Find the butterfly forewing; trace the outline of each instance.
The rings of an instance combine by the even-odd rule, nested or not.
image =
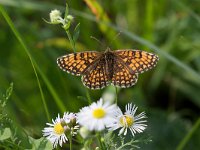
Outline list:
[[[119,61],[115,61],[115,63],[113,67],[114,68],[113,71],[114,69],[112,80],[112,84],[115,86],[122,87],[120,88],[125,88],[129,87],[133,85],[137,82],[138,76],[138,74],[137,73],[133,74],[131,72],[127,67],[128,66],[126,66],[118,60]]]
[[[57,59],[57,62],[59,66],[62,70],[66,71],[71,74],[79,76],[84,74],[84,73],[87,69],[87,68],[91,66],[98,57],[100,55],[99,52],[91,51],[93,52],[84,52],[74,53],[62,56]]]
[[[86,74],[82,76],[82,81],[85,86],[91,89],[101,89],[103,88],[109,84],[108,78],[106,74],[106,72],[105,63],[100,59],[99,58],[98,62],[97,62],[90,67],[89,70],[87,70]]]
[[[143,73],[145,71],[149,71],[147,70],[154,68],[157,63],[159,59],[157,55],[143,51],[139,50],[117,50],[113,52],[116,54],[114,55],[116,55],[120,58],[118,59],[122,59],[127,66],[128,67],[134,72],[137,73]]]

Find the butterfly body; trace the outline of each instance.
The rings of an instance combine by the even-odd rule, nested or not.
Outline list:
[[[110,51],[106,51],[103,55],[101,62],[101,66],[104,65],[105,65],[105,69],[107,69],[105,71],[109,81],[111,80],[114,72],[113,67],[115,63],[116,59],[115,58],[114,53],[113,53]]]
[[[60,68],[65,71],[74,75],[82,76],[82,81],[85,86],[91,89],[101,89],[110,84],[120,87],[125,88],[129,87],[135,84],[138,78],[138,74],[148,70],[152,68],[156,65],[158,60],[158,56],[154,54],[139,50],[130,50],[132,49],[124,50],[118,50],[112,51],[108,48],[105,52],[90,51],[74,53],[62,56],[57,59],[57,62]]]

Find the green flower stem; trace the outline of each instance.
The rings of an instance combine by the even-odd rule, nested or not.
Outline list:
[[[114,94],[116,94],[115,98],[115,102],[117,105],[118,97],[118,90],[116,86],[115,89],[116,93]]]
[[[10,27],[12,31],[23,48],[28,56],[29,59],[31,63],[33,70],[35,74],[38,85],[40,92],[42,100],[43,105],[45,110],[46,115],[48,119],[48,121],[50,121],[50,117],[48,109],[46,103],[43,92],[40,81],[39,82],[39,78],[36,70],[35,65],[36,64],[32,58],[28,48],[27,47],[20,34],[15,27],[11,19],[2,6],[0,6],[0,11],[8,24]],[[37,65],[36,67],[38,67]]]
[[[75,46],[75,42],[74,42],[70,33],[69,30],[65,30],[69,39],[71,45],[75,54],[76,51]]]
[[[101,141],[101,138],[100,133],[97,133],[96,135],[99,146],[100,150],[103,150],[103,145]]]
[[[192,137],[192,136],[195,132],[200,126],[200,118],[198,118],[198,119],[191,130],[190,131],[183,139],[177,147],[176,150],[183,150],[183,149],[187,143]]]
[[[69,137],[70,150],[72,150],[72,136]]]
[[[88,102],[89,105],[92,103],[89,91],[90,90],[86,89],[86,95]]]

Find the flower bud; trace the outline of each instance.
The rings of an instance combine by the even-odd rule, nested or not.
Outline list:
[[[70,21],[73,21],[74,17],[71,15],[67,15],[66,19]]]
[[[90,133],[90,131],[85,127],[81,127],[79,133],[80,131],[80,134],[84,139],[87,138]]]
[[[109,102],[111,104],[113,104],[115,100],[115,93],[111,91],[108,91],[104,92],[102,97],[104,101]]]
[[[71,126],[75,126],[77,123],[76,117],[72,117],[70,120],[70,123],[73,125]]]
[[[66,121],[65,123],[64,119],[61,118],[60,121],[61,125],[64,127],[66,125]]]
[[[71,133],[71,130],[68,126],[64,126],[65,133],[67,134],[67,135]]]

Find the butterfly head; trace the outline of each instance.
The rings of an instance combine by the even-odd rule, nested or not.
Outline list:
[[[105,53],[110,52],[111,52],[111,50],[108,46],[105,51]]]

